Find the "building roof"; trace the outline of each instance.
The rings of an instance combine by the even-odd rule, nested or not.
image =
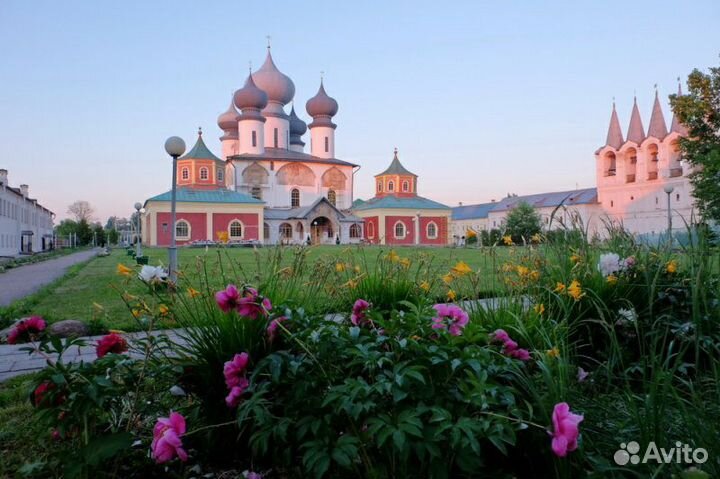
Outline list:
[[[176,202],[195,203],[233,203],[256,204],[263,204],[263,201],[257,199],[247,194],[223,188],[207,189],[197,189],[182,187],[178,187],[176,191]],[[150,198],[146,200],[145,204],[152,201],[171,201],[171,190]]]
[[[622,133],[618,117],[615,106],[615,102],[613,102],[613,106],[612,111],[611,118],[606,141],[606,145],[610,146],[614,148],[619,149],[624,142]]]
[[[267,208],[263,211],[265,219],[274,220],[308,219],[315,208],[321,203],[325,203],[337,212],[337,216],[341,222],[358,222],[363,220],[351,214],[346,214],[339,210],[324,197],[319,197],[311,205],[295,208]]]
[[[310,155],[306,153],[280,148],[265,148],[264,154],[247,153],[230,156],[229,159],[233,160],[269,160],[295,162],[304,162],[330,164],[337,165],[350,166],[354,167],[359,165],[333,158],[325,159]]]
[[[671,123],[671,132],[677,133],[683,136],[687,136],[688,134],[687,128],[678,120],[676,115],[673,116]],[[678,87],[678,91],[677,95],[678,97],[682,96],[681,84],[679,82]]]
[[[486,203],[474,205],[461,206],[452,208],[453,212],[452,218],[457,220],[483,218],[487,218],[490,213],[510,210],[517,206],[520,202],[525,202],[534,208],[555,207],[562,205],[568,206],[582,204],[593,204],[597,203],[597,188],[585,188],[576,190],[544,193],[529,195],[507,197],[498,202]]]
[[[202,131],[203,130],[199,129],[198,134],[198,138],[193,148],[189,151],[183,156],[179,158],[180,160],[191,159],[207,159],[217,161],[223,161],[213,154],[208,148],[205,144],[202,138]]]
[[[661,140],[667,136],[668,132],[663,113],[658,96],[657,88],[656,88],[654,103],[650,121],[648,131],[648,136],[651,136]]]
[[[636,98],[635,97],[629,126],[627,136],[627,141],[632,141],[639,145],[645,139],[645,135],[643,126],[641,118],[637,104]]]
[[[408,175],[417,177],[417,175],[407,170],[400,162],[398,158],[398,152],[397,147],[394,151],[394,157],[389,167],[384,171],[374,176],[393,175]]]
[[[359,211],[385,208],[392,209],[441,209],[450,210],[449,206],[418,196],[402,197],[391,195],[381,197],[375,197],[363,203],[353,207],[354,210]]]

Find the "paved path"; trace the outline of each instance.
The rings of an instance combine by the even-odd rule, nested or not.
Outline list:
[[[12,377],[37,371],[43,369],[47,364],[47,360],[38,354],[30,354],[19,350],[29,344],[20,344],[18,345],[0,345],[0,383],[7,379]],[[64,354],[64,362],[94,361],[96,357],[95,347],[96,341],[103,336],[84,337],[87,346],[72,349]],[[505,298],[487,298],[477,300],[463,301],[460,306],[469,311],[479,307],[488,310],[497,309],[503,305]],[[182,330],[161,330],[150,333],[154,336],[165,335],[176,344],[184,344],[183,340],[178,334]],[[137,333],[127,333],[123,335],[132,343],[134,339],[146,337],[145,331]],[[341,314],[327,314],[325,320],[339,322],[345,320],[345,316]],[[522,306],[526,309],[530,307],[530,298],[524,297]]]
[[[6,306],[35,292],[41,288],[64,275],[69,267],[89,259],[98,254],[99,248],[70,254],[55,259],[51,259],[32,264],[26,265],[0,273],[0,306]]]

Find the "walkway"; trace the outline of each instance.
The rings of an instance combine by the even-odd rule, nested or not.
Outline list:
[[[46,285],[63,276],[69,267],[98,255],[99,249],[94,249],[70,254],[55,259],[51,259],[32,264],[26,265],[0,273],[0,306],[6,306],[37,291]]]

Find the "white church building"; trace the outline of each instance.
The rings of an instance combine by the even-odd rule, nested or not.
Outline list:
[[[23,254],[30,254],[51,249],[53,245],[53,221],[54,215],[51,211],[39,204],[36,199],[30,198],[28,185],[24,184],[14,187],[9,185],[8,169],[0,169],[0,257],[13,257]]]

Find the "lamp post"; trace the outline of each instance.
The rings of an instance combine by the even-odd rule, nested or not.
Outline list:
[[[675,188],[671,185],[665,185],[664,190],[667,195],[667,212],[668,224],[667,229],[668,241],[668,245],[672,247],[672,227],[671,204],[671,195]]]
[[[142,206],[141,202],[137,202],[133,205],[137,213],[136,222],[137,237],[136,250],[136,257],[142,257],[142,244],[141,227],[140,214]]]
[[[167,139],[165,143],[165,151],[173,158],[172,167],[171,214],[171,241],[168,249],[169,259],[169,280],[176,284],[177,279],[177,258],[176,235],[176,196],[177,174],[177,160],[185,151],[185,143],[180,137],[174,136]]]

